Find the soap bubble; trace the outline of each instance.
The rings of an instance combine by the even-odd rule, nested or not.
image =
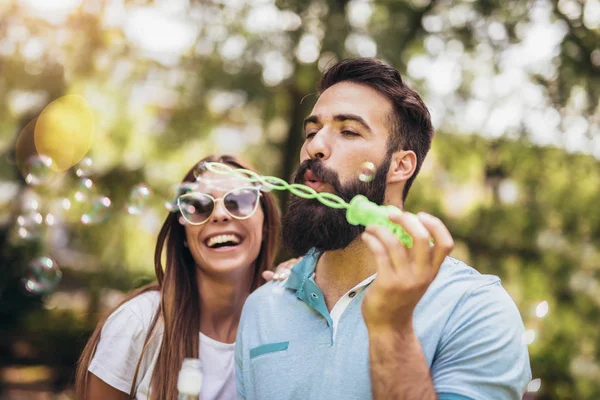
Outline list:
[[[83,224],[88,225],[99,223],[105,220],[108,216],[110,211],[111,201],[108,197],[103,196],[99,196],[92,201],[90,209],[86,213],[82,215],[80,220]]]
[[[197,190],[198,190],[198,183],[184,182],[178,184],[172,185],[169,189],[168,196],[164,204],[165,208],[170,212],[177,212],[178,210],[177,200],[180,195]]]
[[[35,209],[26,210],[17,217],[17,222],[16,226],[17,234],[20,238],[24,239],[29,240],[33,239],[39,236],[40,232],[40,226],[43,222],[43,218],[42,214]]]
[[[548,302],[547,301],[543,301],[537,305],[536,310],[536,316],[539,318],[543,318],[547,315],[549,308]]]
[[[180,185],[178,184],[177,184],[170,186],[168,192],[167,197],[164,203],[165,208],[170,212],[174,212],[177,211],[177,199],[179,195]]]
[[[197,180],[201,177],[203,173],[207,171],[206,164],[205,162],[201,162],[197,164],[196,164],[193,170],[193,175],[196,180]]]
[[[527,387],[527,392],[538,392],[541,387],[541,380],[540,378],[536,378],[529,382],[528,386]]]
[[[139,184],[134,187],[131,192],[129,198],[126,208],[128,213],[134,215],[140,214],[147,205],[149,200],[151,196],[151,190],[147,186],[143,184]]]
[[[57,263],[48,257],[43,256],[34,259],[28,264],[24,275],[21,281],[28,292],[35,294],[45,294],[54,290],[59,283],[62,277],[62,273]]]
[[[84,157],[75,167],[75,175],[81,178],[85,178],[90,176],[92,172],[92,163],[93,165],[92,159],[88,157]]]
[[[179,216],[178,221],[182,226],[185,226],[187,223],[184,217],[183,216]]]
[[[52,175],[52,166],[53,162],[51,158],[43,155],[35,155],[27,158],[25,180],[29,184],[34,185],[38,185],[47,182]]]
[[[88,178],[82,178],[77,185],[77,189],[74,195],[74,199],[78,202],[83,202],[89,198],[92,192],[93,188],[93,181]]]
[[[171,201],[165,201],[164,205],[167,210],[167,211],[172,212],[176,212],[178,208],[176,203]]]
[[[376,169],[375,165],[371,162],[364,162],[361,166],[359,178],[360,181],[365,182],[371,182],[374,178],[376,173]]]

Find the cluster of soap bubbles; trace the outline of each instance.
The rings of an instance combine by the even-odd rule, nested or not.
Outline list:
[[[112,207],[112,200],[108,197],[98,193],[91,177],[93,171],[91,158],[85,156],[74,168],[74,173],[77,180],[72,198],[65,197],[61,201],[64,210],[71,210],[76,204],[81,212],[80,222],[86,225],[96,224],[105,221],[109,215]],[[51,168],[53,162],[48,156],[32,156],[26,176],[26,182],[33,186],[41,186],[49,182],[54,174]],[[132,188],[127,203],[124,208],[126,212],[132,215],[141,214],[147,207],[151,200],[152,190],[146,185],[141,183]],[[54,219],[54,215],[47,222],[52,226]],[[41,214],[37,213],[33,216],[39,220]]]
[[[44,230],[64,222],[67,218],[66,214],[70,213],[75,217],[75,221],[87,226],[94,225],[106,221],[115,208],[112,199],[98,192],[92,179],[93,173],[93,163],[91,158],[85,157],[72,168],[76,182],[73,186],[73,191],[71,195],[50,200],[44,205],[47,195],[39,196],[35,199],[24,202],[20,212],[16,219],[14,237],[18,240],[30,241],[39,238]],[[31,294],[42,295],[47,294],[55,290],[61,279],[62,273],[57,262],[46,256],[42,256],[32,259],[24,270],[21,281],[25,290]],[[50,157],[43,155],[34,155],[28,158],[22,170],[25,181],[31,188],[45,192],[53,185],[58,175],[53,161]],[[152,195],[152,191],[147,185],[140,183],[132,188],[123,210],[131,215],[141,215],[149,205]]]
[[[57,230],[52,232],[56,234],[64,223],[78,223],[88,226],[104,222],[116,208],[113,200],[98,190],[93,181],[94,166],[91,158],[86,157],[93,143],[96,127],[94,113],[84,97],[77,95],[65,95],[47,105],[41,113],[21,130],[15,145],[15,162],[25,182],[31,189],[24,192],[24,196],[36,198],[22,201],[21,210],[15,221],[13,240],[27,242],[43,237],[43,233],[51,228]],[[27,264],[22,280],[24,288],[30,293],[45,294],[55,289],[62,276],[58,264],[49,257],[37,257]],[[132,215],[139,215],[145,210],[151,199],[151,191],[145,184],[141,183],[131,190],[124,211]],[[63,187],[64,182],[69,182],[66,194]],[[63,173],[72,170],[73,176]]]

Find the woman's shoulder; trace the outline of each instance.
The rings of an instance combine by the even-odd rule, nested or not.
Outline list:
[[[160,344],[160,340],[149,340],[147,350],[144,349],[150,325],[160,303],[160,293],[154,290],[150,290],[135,296],[118,307],[108,318],[102,327],[100,337],[91,362],[88,369],[106,383],[126,393],[130,392],[136,367],[143,353],[138,377],[144,380],[148,371],[151,371],[151,364]],[[153,337],[160,339],[162,335],[157,325],[156,333]],[[137,383],[139,389],[141,381]]]
[[[113,311],[106,321],[106,325],[115,325],[143,331],[147,330],[153,319],[158,309],[160,302],[160,293],[156,290],[151,290],[138,295],[127,301]]]

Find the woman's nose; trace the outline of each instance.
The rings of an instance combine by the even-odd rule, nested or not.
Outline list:
[[[221,222],[230,220],[230,216],[225,207],[223,199],[216,199],[215,202],[215,208],[213,213],[211,217],[211,222]]]

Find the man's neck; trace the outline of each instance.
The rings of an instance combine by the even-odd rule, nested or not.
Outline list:
[[[323,292],[328,309],[331,310],[337,301],[349,290],[365,279],[377,272],[376,266],[371,252],[358,236],[349,246],[344,249],[324,252],[318,260],[315,273],[315,281]]]

